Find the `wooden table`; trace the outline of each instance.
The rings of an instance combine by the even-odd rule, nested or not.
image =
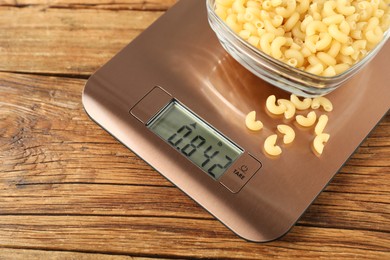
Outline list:
[[[181,258],[259,259],[272,257],[289,258],[317,258],[321,257],[390,259],[390,115],[388,114],[349,160],[326,189],[287,235],[276,241],[264,244],[248,243],[237,237],[209,214],[88,118],[81,105],[81,92],[89,76],[174,4],[176,0],[124,0],[120,1],[102,0],[81,1],[71,0],[0,0],[0,259],[130,259]]]

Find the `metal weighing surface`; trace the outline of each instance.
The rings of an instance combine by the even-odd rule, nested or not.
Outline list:
[[[238,235],[250,241],[262,242],[274,240],[287,233],[375,126],[390,108],[390,73],[385,73],[389,65],[390,43],[386,44],[378,55],[370,63],[343,86],[327,96],[334,103],[334,110],[328,113],[329,122],[325,130],[331,137],[321,157],[315,156],[312,151],[313,129],[300,129],[291,121],[286,121],[282,118],[274,118],[266,113],[264,105],[267,97],[273,93],[278,98],[289,98],[290,94],[268,84],[250,73],[229,56],[221,46],[208,24],[205,1],[193,0],[181,0],[173,7],[92,76],[87,83],[83,95],[83,104],[90,117]],[[244,150],[243,156],[236,160],[220,179],[215,180],[162,139],[146,127],[146,122],[174,98]],[[276,132],[276,125],[286,122],[295,129],[296,139],[290,146],[282,146],[283,153],[277,158],[268,158],[261,149],[266,137]],[[265,126],[260,132],[250,132],[245,125],[245,115],[255,109]],[[317,115],[325,112],[317,109]]]

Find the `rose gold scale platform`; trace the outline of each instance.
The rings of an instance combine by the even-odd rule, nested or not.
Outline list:
[[[329,122],[325,130],[331,137],[321,157],[315,156],[310,147],[314,137],[312,129],[300,129],[294,122],[272,117],[266,113],[264,106],[266,98],[273,93],[278,98],[289,98],[289,94],[266,83],[249,72],[230,57],[221,46],[209,26],[207,19],[205,1],[193,0],[182,0],[172,8],[91,77],[86,85],[83,95],[83,105],[92,119],[203,207],[239,236],[249,241],[264,242],[279,238],[291,228],[360,144],[390,108],[390,73],[385,73],[389,65],[390,44],[386,45],[371,63],[340,88],[327,96],[334,103],[334,111],[327,113]],[[288,146],[281,145],[283,152],[279,158],[266,157],[261,148],[266,137],[276,132],[276,126],[282,123],[292,126],[297,133],[294,143]],[[256,133],[245,128],[245,115],[255,109],[265,128]],[[318,116],[325,111],[317,110]]]

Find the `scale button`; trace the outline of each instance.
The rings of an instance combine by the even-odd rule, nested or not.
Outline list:
[[[159,87],[154,87],[150,92],[146,94],[146,96],[141,99],[134,107],[130,109],[130,114],[131,114],[140,121],[145,124],[158,112],[172,100],[172,96],[165,91]]]
[[[239,192],[242,188],[253,176],[261,167],[261,163],[249,154],[245,152],[227,171],[225,174],[223,174],[219,182],[233,193]]]

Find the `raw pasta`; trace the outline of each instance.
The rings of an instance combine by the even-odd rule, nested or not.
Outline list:
[[[277,129],[280,133],[284,134],[283,140],[284,144],[288,144],[292,143],[295,138],[295,131],[290,126],[281,124],[283,125],[277,125]]]
[[[256,111],[251,111],[246,117],[245,123],[246,123],[247,128],[253,131],[258,131],[262,129],[263,128],[263,124],[260,120],[256,120]]]
[[[282,152],[280,146],[276,145],[277,137],[276,133],[266,138],[265,142],[264,143],[264,149],[266,153],[272,156],[277,156],[281,154]]]
[[[360,60],[384,38],[384,32],[390,27],[390,13],[389,0],[332,0],[328,1],[320,0],[216,0],[216,14],[234,31],[241,37],[252,45],[265,53],[294,67],[302,69],[310,73],[327,77],[334,76],[343,72]]]

